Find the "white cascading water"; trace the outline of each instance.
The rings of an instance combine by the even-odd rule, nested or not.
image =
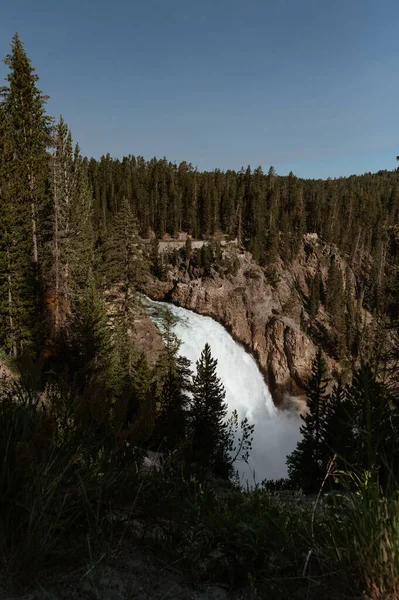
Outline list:
[[[218,359],[217,372],[225,388],[229,414],[236,408],[240,419],[248,417],[249,422],[255,424],[254,438],[248,465],[241,461],[236,462],[235,467],[239,473],[242,484],[259,483],[265,479],[278,479],[287,476],[286,455],[293,451],[300,437],[299,429],[300,423],[299,417],[291,412],[279,411],[275,406],[269,391],[254,359],[241,345],[237,343],[221,325],[210,317],[206,317],[168,303],[156,302],[146,298],[146,303],[155,322],[158,320],[156,310],[160,308],[168,308],[177,319],[174,330],[181,342],[180,354],[191,361],[193,371],[206,342],[210,345],[213,358]]]

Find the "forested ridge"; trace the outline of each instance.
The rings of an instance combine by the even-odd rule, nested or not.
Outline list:
[[[34,332],[35,315],[50,305],[54,310],[55,328],[59,326],[61,312],[69,304],[73,286],[80,286],[90,267],[108,280],[102,263],[116,231],[115,222],[123,211],[129,211],[132,223],[137,220],[138,233],[145,238],[152,232],[159,238],[166,234],[174,235],[182,231],[200,239],[222,233],[244,245],[259,263],[269,269],[280,256],[288,264],[296,256],[305,232],[314,232],[349,258],[348,262],[364,272],[363,288],[356,291],[368,309],[386,313],[388,299],[387,294],[398,260],[399,174],[395,170],[331,180],[301,180],[292,173],[285,177],[277,175],[272,166],[265,175],[260,167],[253,170],[200,172],[186,161],[178,165],[169,161],[130,156],[119,160],[106,155],[99,160],[83,158],[65,122],[61,119],[57,124],[45,114],[46,98],[37,87],[37,78],[19,40],[15,37],[13,51],[5,60],[11,71],[7,87],[2,87],[1,136],[1,211],[3,232],[0,258],[2,267],[1,300],[2,345],[16,354],[38,334]]]
[[[191,165],[183,162],[179,165],[155,158],[149,161],[131,156],[118,160],[106,155],[98,161],[91,159],[88,165],[88,173],[93,191],[95,228],[101,239],[101,232],[106,232],[108,223],[119,209],[124,198],[128,200],[139,223],[142,235],[147,237],[151,230],[159,237],[184,231],[196,238],[204,238],[221,233],[239,241],[253,254],[255,260],[270,271],[278,258],[282,258],[287,264],[296,256],[306,232],[316,233],[328,243],[334,244],[363,277],[363,282],[356,291],[367,309],[384,313],[391,308],[386,294],[392,284],[398,260],[399,177],[398,171],[383,171],[345,178],[322,180],[301,180],[292,173],[285,177],[278,176],[272,166],[266,175],[259,166],[255,171],[248,167],[239,171],[223,171],[200,172]]]
[[[197,553],[208,556],[211,548],[223,548],[212,576],[226,576],[231,584],[255,581],[258,568],[265,577],[307,580],[312,552],[318,573],[331,577],[324,567],[330,559],[338,570],[351,569],[346,586],[357,592],[358,577],[374,598],[397,598],[397,528],[388,524],[397,504],[398,436],[399,428],[397,362],[399,235],[399,172],[388,171],[323,181],[280,176],[272,169],[200,172],[190,164],[138,157],[89,159],[82,156],[65,121],[47,116],[45,94],[17,33],[5,61],[10,73],[0,94],[0,359],[12,369],[18,382],[0,381],[0,524],[2,563],[8,572],[32,574],[43,556],[58,562],[64,548],[81,548],[82,538],[103,540],[105,515],[114,500],[134,496],[140,509],[185,522],[183,528],[206,532]],[[166,311],[161,321],[162,348],[152,366],[133,340],[136,318],[144,313],[137,293],[149,276],[163,278],[165,265],[159,257],[157,239],[182,233],[213,242],[203,251],[192,251],[190,238],[176,260],[204,271],[223,262],[219,240],[224,236],[251,253],[273,287],[279,263],[288,270],[303,246],[304,234],[315,233],[333,249],[325,285],[317,271],[309,284],[303,328],[309,335],[322,302],[337,333],[333,350],[337,359],[354,356],[352,379],[344,384],[339,374],[327,374],[322,347],[318,350],[307,387],[308,413],[302,416],[302,440],[288,459],[289,481],[268,483],[244,494],[234,482],[234,459],[247,459],[251,449],[253,426],[227,411],[225,393],[208,343],[194,369],[179,353],[180,342],[174,333],[172,315]],[[364,544],[373,546],[372,529],[383,530],[392,552],[381,572],[381,556],[370,555],[360,561],[356,530],[350,542],[341,540],[342,528],[335,528],[335,516],[344,519],[348,504],[337,504],[330,520],[328,511],[320,517],[320,540],[315,543],[315,513],[303,512],[312,550],[300,530],[301,516],[266,494],[269,487],[302,489],[308,492],[345,489],[355,525],[367,531]],[[385,341],[364,359],[350,335],[353,306],[366,311]],[[164,468],[149,478],[142,475],[143,452],[163,452]],[[334,248],[356,275],[352,291],[337,263]],[[369,505],[372,524],[361,521],[363,501]],[[219,482],[230,482],[226,499],[218,499]],[[290,559],[277,566],[275,558],[286,547]],[[180,530],[175,542],[180,552],[187,540]],[[372,580],[363,576],[369,568]]]
[[[196,237],[206,237],[220,231],[243,242],[261,264],[268,264],[279,252],[286,261],[294,256],[305,232],[315,232],[328,242],[336,244],[355,261],[367,255],[377,260],[385,260],[391,227],[397,222],[399,214],[399,174],[394,170],[345,178],[322,180],[302,180],[292,173],[284,177],[277,175],[273,167],[265,174],[260,166],[254,170],[248,167],[239,171],[223,171],[201,172],[186,162],[177,165],[164,159],[146,161],[141,157],[129,156],[119,160],[106,155],[98,161],[90,159],[88,169],[93,191],[96,228],[100,231],[120,208],[123,197],[128,199],[140,223],[142,234],[146,236],[150,228],[159,236],[185,231]],[[396,259],[397,248],[391,250]]]

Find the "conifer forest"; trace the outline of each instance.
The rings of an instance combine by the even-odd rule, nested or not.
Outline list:
[[[40,582],[45,590],[49,573],[85,564],[87,572],[111,546],[128,542],[145,552],[160,553],[195,585],[202,581],[223,587],[227,598],[368,598],[372,600],[399,598],[399,169],[325,180],[280,176],[273,167],[201,171],[188,162],[129,155],[119,160],[105,153],[99,160],[81,155],[78,132],[72,132],[62,117],[56,120],[46,111],[48,98],[17,32],[4,59],[9,73],[0,91],[0,596],[3,576],[19,593]],[[142,299],[160,286],[170,285],[166,302],[179,283],[233,281],[246,260],[276,296],[287,277],[296,290],[295,309],[281,308],[284,319],[298,313],[298,332],[315,348],[304,384],[292,366],[291,373],[306,408],[295,412],[301,439],[287,458],[287,477],[242,485],[237,474],[237,461],[249,461],[256,424],[230,410],[211,346],[206,343],[195,365],[182,355],[172,312],[162,309],[157,317],[157,351],[146,351],[139,339],[138,323],[150,321]],[[298,264],[311,256],[307,239],[319,240],[329,252],[300,281]],[[274,399],[273,377],[262,371]],[[126,520],[116,518],[124,506]],[[195,596],[155,595],[148,598]]]

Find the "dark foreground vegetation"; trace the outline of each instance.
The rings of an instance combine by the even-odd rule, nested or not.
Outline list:
[[[270,483],[251,490],[240,490],[237,486],[210,475],[204,478],[183,468],[181,460],[169,456],[160,470],[143,471],[141,453],[116,429],[113,414],[82,419],[79,405],[71,407],[71,397],[49,389],[44,399],[18,386],[0,396],[1,497],[0,552],[2,570],[18,589],[31,586],[38,581],[44,590],[52,574],[61,568],[64,574],[83,564],[87,572],[100,561],[100,572],[122,541],[159,557],[194,584],[213,582],[224,586],[231,596],[241,590],[247,598],[342,598],[366,592],[368,598],[398,598],[398,492],[392,481],[383,487],[375,471],[334,471],[334,460],[330,462],[318,495],[305,496],[299,491],[266,491]]]
[[[36,85],[38,80],[17,34],[6,62],[11,73],[0,93],[0,360],[16,376],[0,382],[0,570],[21,589],[45,580],[55,568],[86,564],[89,571],[127,537],[133,545],[145,544],[195,581],[221,582],[232,595],[240,589],[253,598],[337,598],[364,593],[371,599],[397,599],[399,575],[398,471],[397,288],[399,186],[396,171],[329,181],[303,181],[257,170],[200,173],[190,165],[128,157],[120,161],[105,157],[98,162],[81,157],[62,118],[56,126],[45,113],[45,98]],[[162,320],[163,348],[153,366],[132,342],[135,320],[142,310],[137,293],[149,273],[163,277],[156,242],[144,244],[143,237],[181,231],[203,238],[221,231],[249,249],[274,282],[273,263],[294,260],[304,233],[315,232],[344,252],[360,274],[350,295],[332,260],[326,289],[321,289],[319,273],[315,273],[309,305],[309,319],[315,318],[321,301],[330,307],[341,353],[353,362],[352,378],[348,384],[327,374],[322,351],[318,352],[307,388],[309,411],[302,424],[303,439],[288,460],[290,481],[267,483],[242,491],[234,479],[234,459],[246,459],[251,448],[252,426],[228,414],[210,347],[206,345],[195,370],[181,356],[169,313]],[[366,309],[380,330],[381,344],[364,361],[356,346],[355,308]],[[194,253],[187,243],[185,259],[207,269],[218,259],[219,247]],[[144,470],[147,456],[163,456],[159,468]],[[126,519],[115,517],[123,509]]]

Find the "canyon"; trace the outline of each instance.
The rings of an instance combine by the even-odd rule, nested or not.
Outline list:
[[[235,242],[222,245],[221,266],[212,265],[205,274],[200,268],[192,267],[188,260],[176,261],[176,249],[173,258],[164,251],[162,255],[165,273],[162,280],[155,277],[149,278],[143,288],[144,293],[155,300],[167,301],[205,316],[210,316],[224,326],[237,342],[241,343],[255,358],[276,405],[285,408],[294,405],[303,410],[305,405],[304,387],[311,373],[312,362],[316,352],[317,343],[307,332],[303,324],[306,300],[310,295],[309,283],[318,273],[325,286],[331,259],[335,260],[343,276],[344,285],[355,288],[356,276],[343,257],[339,255],[337,248],[324,242],[315,234],[306,234],[298,254],[289,266],[279,260],[274,266],[273,273],[255,263],[250,253],[239,248]],[[331,329],[330,317],[322,304],[315,321],[320,331],[328,334]],[[327,362],[330,372],[335,370],[345,375],[346,364],[326,352]],[[364,309],[359,308],[360,316],[366,327],[371,324],[371,317]]]

